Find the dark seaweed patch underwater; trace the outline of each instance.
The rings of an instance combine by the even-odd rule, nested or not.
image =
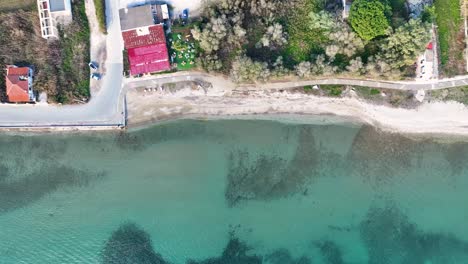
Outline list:
[[[361,239],[366,246],[368,255],[368,264],[413,264],[417,263],[426,264],[463,264],[468,260],[468,242],[459,240],[452,234],[426,233],[418,229],[414,223],[410,223],[405,215],[396,207],[390,205],[384,208],[377,207],[370,208],[366,218],[361,223],[359,227]],[[315,263],[330,264],[346,264],[342,250],[333,240],[319,240],[311,239],[311,245],[319,250],[319,259],[313,260],[305,256],[294,258],[287,249],[278,249],[267,255],[261,256],[254,253],[254,249],[245,242],[236,237],[235,232],[230,232],[228,243],[220,256],[202,260],[188,260],[186,264],[311,264]],[[155,251],[149,234],[135,224],[130,222],[122,225],[114,232],[106,243],[101,254],[103,264],[170,264],[162,256]]]

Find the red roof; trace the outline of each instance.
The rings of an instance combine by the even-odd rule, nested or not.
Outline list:
[[[168,51],[165,43],[160,43],[158,44],[150,45],[136,48],[132,48],[128,50],[128,54],[129,58],[131,75],[135,75],[140,74],[154,72],[169,70],[170,69],[170,65],[168,57]]]
[[[9,102],[30,102],[29,91],[29,85],[28,81],[29,69],[28,67],[24,67],[18,68],[10,66],[7,66],[6,85],[6,90]]]
[[[164,43],[166,42],[164,30],[162,25],[155,25],[153,26],[149,26],[148,29],[149,34],[143,34],[147,32],[140,32],[140,36],[137,29],[122,32],[122,34],[124,41],[125,48],[128,49],[148,45],[160,43]]]
[[[430,50],[434,49],[433,48],[433,44],[431,41],[427,46],[426,48]]]
[[[162,25],[154,25],[147,28],[149,30],[143,29],[136,29],[122,32],[125,47],[128,52],[128,57],[130,64],[130,71],[131,75],[141,74],[169,70],[170,66],[169,59],[164,30]]]

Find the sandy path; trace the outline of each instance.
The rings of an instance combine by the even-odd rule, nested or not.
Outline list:
[[[90,29],[91,35],[90,39],[91,43],[90,54],[91,61],[95,62],[99,67],[98,71],[101,75],[105,73],[105,61],[107,56],[106,51],[106,35],[100,32],[99,26],[96,15],[95,11],[94,0],[85,0],[86,13],[88,18]],[[93,95],[97,94],[101,87],[101,82],[91,79],[90,84],[90,88],[92,96]]]

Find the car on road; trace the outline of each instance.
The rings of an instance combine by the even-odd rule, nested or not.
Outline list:
[[[92,73],[91,76],[92,79],[99,80],[101,79],[101,75],[97,73]]]
[[[98,65],[97,64],[93,62],[89,62],[89,64],[88,64],[91,69],[93,70],[97,70],[98,69]]]

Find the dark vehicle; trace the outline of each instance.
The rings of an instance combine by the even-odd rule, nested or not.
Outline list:
[[[92,73],[91,76],[92,79],[99,80],[101,79],[101,75],[97,73]]]
[[[88,64],[89,66],[92,70],[97,70],[98,68],[98,66],[93,62],[91,62]]]
[[[182,13],[182,18],[184,19],[188,19],[189,15],[189,10],[188,9],[184,9]]]

